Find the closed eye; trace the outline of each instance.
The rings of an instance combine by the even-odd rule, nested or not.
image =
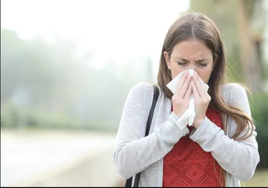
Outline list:
[[[207,66],[208,62],[205,60],[200,60],[196,62],[201,66],[205,66],[203,67]]]
[[[201,63],[198,65],[203,66],[205,66],[203,67],[207,66],[207,63]]]
[[[185,65],[187,63],[185,62],[178,62],[179,65]]]

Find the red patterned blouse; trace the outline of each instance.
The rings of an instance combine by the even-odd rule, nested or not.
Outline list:
[[[164,157],[163,176],[163,187],[219,187],[225,185],[224,180],[224,175],[222,169],[217,162],[212,156],[210,152],[205,151],[195,142],[190,139],[188,134],[180,139],[174,146],[172,150]],[[211,108],[208,108],[206,115],[208,118],[218,126],[223,129],[223,127],[220,114]],[[194,126],[188,126],[190,133]]]

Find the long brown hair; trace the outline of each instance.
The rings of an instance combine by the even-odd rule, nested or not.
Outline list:
[[[213,60],[215,65],[208,82],[209,87],[208,94],[211,96],[210,107],[222,114],[222,117],[230,117],[234,119],[237,124],[237,128],[235,134],[231,137],[236,140],[240,140],[248,138],[252,134],[253,130],[253,119],[240,109],[229,105],[223,99],[220,90],[220,86],[225,83],[225,79],[226,59],[225,52],[220,33],[216,26],[206,15],[198,13],[187,13],[178,18],[172,25],[168,31],[164,41],[161,54],[160,63],[157,80],[158,80],[158,84],[164,93],[166,97],[171,98],[173,94],[171,92],[166,86],[172,79],[170,71],[167,66],[164,56],[164,52],[166,51],[170,57],[174,47],[177,43],[191,38],[195,38],[203,42],[211,51],[213,56]],[[226,132],[227,125],[227,121],[224,121],[227,118],[223,118],[224,128]],[[241,136],[239,135],[246,130],[246,132]]]

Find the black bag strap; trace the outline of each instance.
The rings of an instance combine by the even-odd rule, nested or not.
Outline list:
[[[146,137],[149,133],[151,124],[154,112],[157,100],[159,95],[159,91],[157,86],[154,85],[153,88],[154,86],[154,92],[152,104],[149,114],[149,116],[147,122],[146,130],[145,135]]]
[[[151,108],[149,114],[146,127],[145,138],[149,133],[151,124],[154,112],[154,111],[156,104],[159,94],[159,91],[157,86],[155,85],[153,85],[154,91],[153,99]],[[138,187],[139,183],[140,177],[141,172],[139,172],[135,177],[135,179],[133,187]],[[126,182],[125,187],[131,187],[132,182],[133,178],[134,177],[130,177]]]

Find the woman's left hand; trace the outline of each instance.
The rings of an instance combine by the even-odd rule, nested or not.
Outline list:
[[[210,95],[208,94],[203,81],[198,75],[196,72],[195,72],[191,82],[193,93],[195,104],[195,109],[196,115],[194,121],[194,127],[197,129],[205,117],[207,109],[211,99]]]

